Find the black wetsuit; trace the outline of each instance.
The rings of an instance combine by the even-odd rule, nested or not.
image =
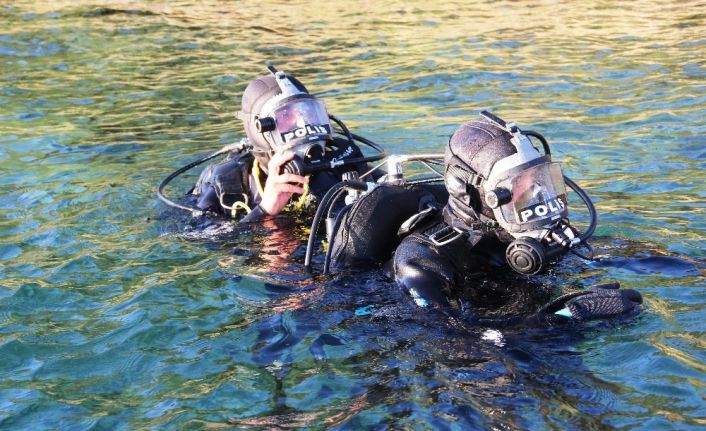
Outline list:
[[[618,283],[598,286],[555,299],[559,289],[548,287],[516,274],[509,268],[505,260],[506,241],[501,240],[503,233],[493,228],[492,223],[480,223],[471,230],[454,230],[450,227],[458,222],[447,206],[440,210],[447,196],[436,188],[401,187],[384,185],[365,195],[351,206],[340,224],[330,245],[332,252],[331,270],[359,269],[390,260],[392,277],[422,307],[438,308],[453,313],[467,320],[490,325],[542,325],[611,317],[636,309],[641,302],[641,294],[631,289],[619,289]],[[565,314],[553,314],[565,308],[570,311],[571,319]],[[480,308],[491,313],[479,313]],[[404,236],[400,243],[399,233]]]
[[[202,210],[230,215],[231,211],[223,206],[232,207],[234,203],[239,202],[246,204],[250,211],[239,205],[238,209],[241,222],[251,222],[260,220],[267,215],[259,205],[261,198],[253,172],[254,156],[248,152],[230,152],[223,161],[209,165],[202,173],[192,192],[197,198],[196,206]],[[341,181],[342,175],[348,171],[356,171],[360,174],[364,173],[367,167],[365,163],[337,167],[330,170],[319,171],[309,177],[309,193],[316,200],[320,199],[332,186]],[[344,160],[363,156],[361,150],[355,145],[342,138],[334,138],[334,141],[326,146],[326,160]],[[264,187],[266,177],[261,173],[260,184]]]
[[[395,252],[392,263],[392,272],[397,283],[406,290],[419,306],[440,308],[446,310],[458,310],[464,319],[483,324],[503,326],[512,325],[538,326],[613,317],[639,309],[642,299],[640,293],[631,289],[621,289],[618,283],[605,284],[564,295],[550,301],[557,294],[556,289],[538,284],[513,273],[505,261],[506,242],[500,241],[499,232],[482,224],[472,231],[454,230],[450,227],[457,224],[448,206],[443,209],[443,217],[437,214],[430,222],[424,223],[402,240]],[[481,308],[488,308],[498,307],[503,309],[501,316],[485,315],[475,312]],[[448,240],[444,245],[438,244]]]
[[[440,246],[433,243],[431,238],[437,233],[456,235],[443,220],[437,218],[435,222],[413,232],[402,240],[394,254],[392,262],[393,275],[398,284],[405,289],[419,306],[449,306],[453,298],[459,298],[459,288],[468,284],[470,280],[481,278],[491,272],[507,269],[504,259],[504,251],[507,246],[491,236],[482,236],[478,238],[460,235],[450,243]]]

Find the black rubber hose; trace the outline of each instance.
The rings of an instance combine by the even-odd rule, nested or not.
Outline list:
[[[304,267],[309,271],[311,268],[311,260],[314,248],[314,244],[319,226],[321,223],[322,216],[326,211],[330,201],[337,191],[344,187],[344,182],[339,182],[326,192],[326,193],[322,198],[313,219],[307,244]]]
[[[547,314],[554,313],[564,308],[565,303],[574,298],[588,294],[593,293],[588,290],[582,290],[565,294],[558,297],[546,304],[539,310],[538,314]]]
[[[340,226],[342,220],[346,213],[350,210],[351,206],[343,207],[337,216],[333,226],[333,230],[334,234],[330,239],[327,250],[325,256],[323,270],[323,274],[326,275],[329,273],[331,258],[332,257],[333,243],[335,238],[335,234]],[[335,200],[332,204],[332,207],[335,203]]]
[[[220,155],[233,150],[232,148],[222,148],[222,149],[205,157],[190,163],[175,171],[164,179],[159,185],[157,189],[157,195],[160,200],[171,207],[182,209],[190,212],[197,211],[202,211],[200,208],[193,206],[179,204],[170,200],[163,194],[163,190],[172,180],[180,175],[184,172],[189,170]]]
[[[538,139],[539,139],[542,144],[545,154],[546,155],[551,155],[551,153],[549,145],[545,137],[539,133],[529,130],[526,131],[524,130],[521,132],[525,135],[534,137]]]
[[[350,143],[352,144],[357,141],[373,149],[379,153],[374,156],[369,156],[365,157],[365,160],[351,159],[355,161],[355,163],[381,160],[387,156],[386,150],[378,144],[364,137],[351,133],[343,121],[331,114],[329,114],[329,118],[339,126]],[[352,162],[348,161],[346,162],[350,163]]]
[[[328,206],[328,208],[326,216],[327,219],[331,217],[333,214],[334,208],[336,203],[346,191],[345,187],[340,189],[336,195],[331,198],[331,202]]]
[[[577,256],[585,260],[591,261],[595,260],[595,254],[592,247],[587,242],[583,242],[582,245],[586,248],[587,248],[590,254],[591,255],[586,255],[578,251],[574,248],[570,249],[571,252]]]
[[[590,216],[590,223],[588,227],[585,232],[580,235],[579,238],[582,242],[586,241],[594,232],[596,228],[597,224],[597,215],[595,207],[590,198],[576,183],[566,176],[564,176],[564,181],[572,190],[578,194],[585,204]]]
[[[350,144],[353,144],[354,142],[353,136],[345,124],[339,119],[335,116],[331,114],[329,114],[329,118],[337,124],[341,129],[344,133],[348,139]]]
[[[386,156],[384,153],[383,155],[367,156],[353,158],[349,159],[345,159],[339,164],[332,166],[331,162],[321,162],[314,164],[310,165],[303,170],[303,173],[308,174],[321,171],[325,171],[330,170],[333,168],[361,163],[366,163],[380,160]]]
[[[375,161],[380,160],[387,157],[387,151],[382,147],[378,144],[368,139],[356,134],[351,133],[352,138],[357,141],[377,151],[379,153],[374,156],[368,156],[366,161]]]

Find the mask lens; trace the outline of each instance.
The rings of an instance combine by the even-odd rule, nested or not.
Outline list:
[[[277,130],[273,132],[277,145],[286,147],[293,146],[301,142],[307,142],[319,139],[326,135],[331,135],[331,128],[327,113],[324,104],[319,100],[311,98],[295,99],[274,110],[273,115]]]
[[[552,222],[568,214],[566,192],[562,171],[559,163],[544,163],[525,170],[497,185],[510,189],[512,194],[512,201],[500,207],[500,212],[507,223],[514,224],[520,224],[542,222]]]

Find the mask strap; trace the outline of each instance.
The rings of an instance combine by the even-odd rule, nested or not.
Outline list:
[[[495,115],[491,113],[486,110],[484,110],[480,112],[480,114],[484,118],[502,129],[507,131],[510,132],[508,128],[508,124],[503,120]]]
[[[480,112],[480,115],[488,121],[494,124],[498,127],[506,131],[514,136],[518,134],[522,134],[522,132],[517,125],[513,122],[508,123],[497,116],[485,110]]]
[[[459,158],[454,155],[446,167],[446,174],[449,174],[459,179],[464,182],[466,186],[471,185],[475,187],[480,187],[484,184],[485,179]],[[471,216],[477,220],[481,221],[482,214],[480,214],[471,206],[461,202],[460,203],[469,211]]]
[[[454,155],[451,160],[446,169],[446,172],[462,180],[467,184],[473,185],[475,187],[479,187],[483,185],[485,181],[485,178],[479,174],[459,158]]]

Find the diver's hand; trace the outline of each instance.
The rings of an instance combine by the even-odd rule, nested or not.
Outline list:
[[[269,215],[278,215],[286,205],[293,194],[304,194],[304,184],[308,182],[308,178],[290,173],[280,173],[284,165],[294,158],[294,153],[290,152],[276,153],[268,163],[268,175],[264,189],[262,199],[259,205]]]
[[[638,310],[642,300],[642,296],[638,291],[631,289],[624,289],[620,288],[618,283],[610,283],[591,287],[586,295],[579,296],[567,302],[566,307],[570,312],[572,319],[582,321],[611,318]]]
[[[543,307],[537,315],[542,317],[549,323],[567,318],[578,322],[599,319],[607,319],[638,311],[642,302],[642,296],[638,291],[631,289],[621,289],[618,283],[609,283],[591,287],[586,290],[563,295]]]

